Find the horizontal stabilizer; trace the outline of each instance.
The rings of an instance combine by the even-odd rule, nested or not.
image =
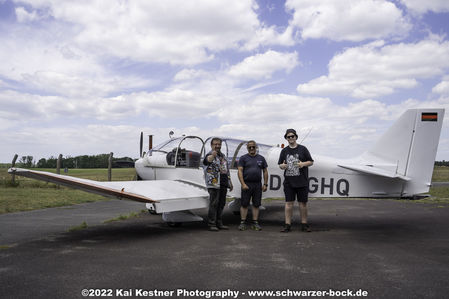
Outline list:
[[[181,210],[185,207],[192,208],[201,208],[205,206],[204,202],[208,197],[208,193],[204,188],[200,188],[186,182],[169,180],[147,181],[123,181],[103,182],[55,174],[47,172],[16,168],[9,168],[8,173],[22,176],[53,183],[108,197],[133,200],[138,202],[151,203],[155,204],[159,211],[163,212],[175,210]]]
[[[411,179],[410,178],[399,174],[395,172],[389,171],[382,168],[377,167],[369,165],[362,165],[344,164],[340,164],[337,166],[347,169],[355,171],[362,173],[379,176],[389,178],[397,178],[405,181],[409,181]]]

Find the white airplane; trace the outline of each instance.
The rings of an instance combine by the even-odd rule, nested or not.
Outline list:
[[[309,197],[323,197],[416,198],[429,191],[434,164],[444,116],[444,109],[412,109],[406,111],[380,139],[367,151],[356,158],[348,159],[334,159],[313,154],[314,164],[309,171]],[[184,136],[177,138],[172,138],[153,148],[136,161],[135,166],[139,181],[131,181],[101,182],[45,172],[14,168],[8,169],[9,173],[63,185],[108,197],[133,200],[145,203],[150,212],[162,215],[163,220],[171,224],[203,220],[194,214],[195,210],[208,207],[208,193],[205,186],[202,161],[210,146],[211,137],[205,140],[195,136]],[[227,195],[235,199],[228,205],[235,213],[240,209],[240,185],[237,175],[237,166],[239,157],[246,153],[246,140],[223,138],[222,151],[228,158],[234,190]],[[258,153],[264,156],[268,162],[269,184],[267,192],[263,193],[263,198],[275,198],[284,197],[283,188],[283,171],[277,166],[281,148],[258,143]]]

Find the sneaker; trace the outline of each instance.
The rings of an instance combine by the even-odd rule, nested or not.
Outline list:
[[[285,224],[284,228],[280,231],[282,232],[285,233],[287,233],[291,231],[291,225],[289,224]]]
[[[243,231],[247,229],[246,223],[243,221],[242,221],[239,226],[238,229],[241,231]]]
[[[219,231],[219,229],[215,226],[210,226],[209,229],[209,231]]]
[[[258,231],[262,230],[261,226],[259,225],[257,221],[253,223],[251,227],[253,230]]]
[[[301,231],[306,232],[310,232],[312,231],[308,223],[301,223],[300,226]]]
[[[229,227],[225,225],[217,225],[217,228],[221,230],[229,230]]]

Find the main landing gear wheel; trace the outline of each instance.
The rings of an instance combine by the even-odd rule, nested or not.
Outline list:
[[[149,209],[148,208],[148,212],[153,215],[158,215],[158,214],[155,210]]]

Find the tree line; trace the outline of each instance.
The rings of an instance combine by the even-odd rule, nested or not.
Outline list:
[[[109,154],[100,154],[98,155],[84,155],[73,157],[68,156],[62,159],[61,168],[107,168],[108,164]],[[57,168],[57,157],[52,156],[48,159],[42,158],[36,162],[32,156],[22,156],[16,164],[16,166],[20,167],[31,168],[35,167],[38,168]],[[116,168],[125,167],[133,167],[134,160],[129,157],[119,157],[117,158],[113,157],[112,162],[112,167]],[[444,161],[435,161],[435,166],[445,166],[449,167],[449,161],[442,160]]]
[[[84,155],[73,157],[68,156],[62,158],[61,163],[61,168],[107,168],[108,164],[109,154],[101,154],[97,155]],[[44,158],[39,159],[37,162],[34,160],[33,156],[22,156],[15,165],[18,167],[35,168],[56,168],[58,158],[52,156],[48,159]],[[116,168],[123,167],[134,167],[134,160],[129,157],[112,157],[112,167]]]
[[[435,162],[435,166],[449,166],[449,161],[442,160],[444,161],[437,161]]]

